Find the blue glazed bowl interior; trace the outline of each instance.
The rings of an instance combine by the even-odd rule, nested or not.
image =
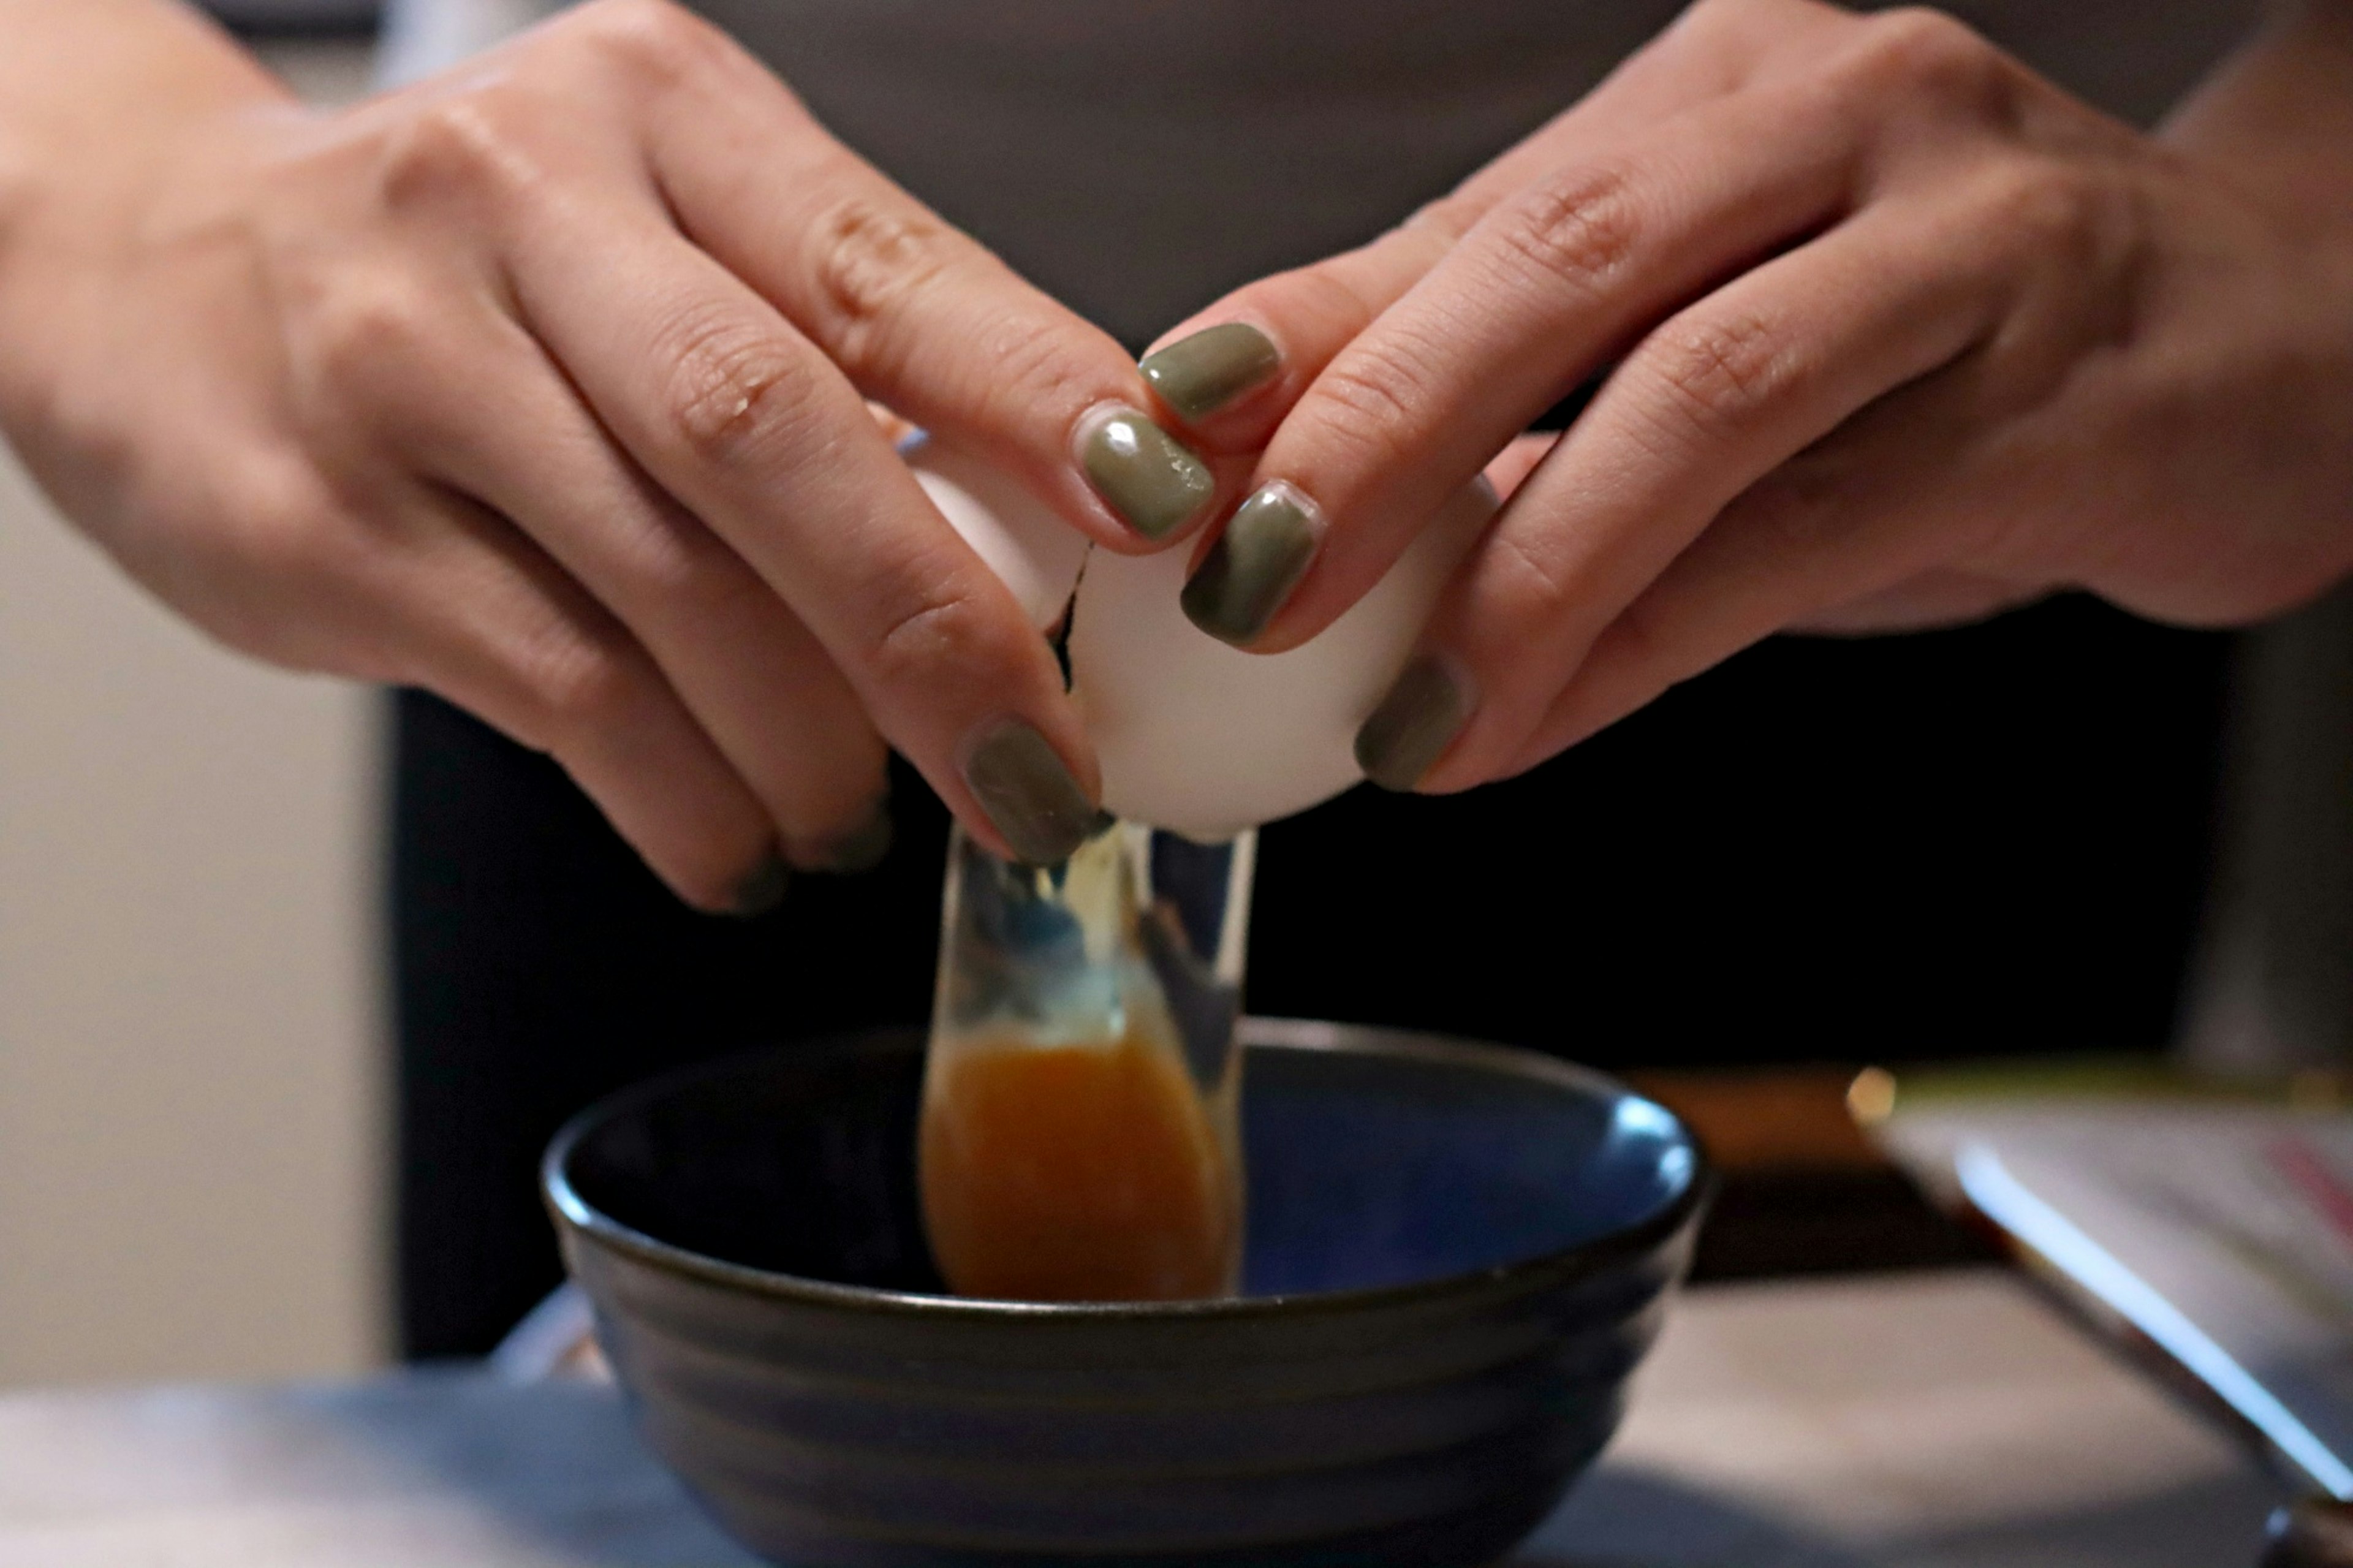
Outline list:
[[[1249,1057],[1244,1129],[1250,1190],[1244,1293],[1275,1295],[1399,1286],[1515,1263],[1636,1228],[1670,1206],[1693,1183],[1695,1157],[1686,1131],[1663,1109],[1604,1080],[1566,1068],[1547,1085],[1504,1073],[1466,1072],[1459,1060],[1349,1053],[1314,1060],[1297,1051],[1261,1050]]]
[[[1377,1051],[1317,1049],[1316,1026],[1252,1020],[1243,1100],[1249,1203],[1244,1297],[1259,1298],[1379,1289],[1461,1277],[1653,1228],[1693,1200],[1699,1162],[1688,1133],[1668,1111],[1605,1078],[1564,1065],[1451,1042],[1417,1052],[1410,1039]],[[923,1238],[913,1161],[922,1059],[908,1039],[893,1049],[765,1055],[758,1070],[723,1064],[646,1086],[592,1114],[575,1139],[561,1139],[550,1173],[559,1203],[581,1205],[658,1249],[799,1279],[888,1291],[934,1294],[944,1289]]]

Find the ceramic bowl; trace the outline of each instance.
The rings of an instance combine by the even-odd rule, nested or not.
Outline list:
[[[551,1144],[543,1177],[570,1270],[595,1304],[600,1336],[649,1442],[729,1531],[756,1552],[796,1568],[930,1568],[955,1563],[1474,1565],[1499,1557],[1542,1520],[1614,1430],[1628,1375],[1652,1339],[1687,1258],[1707,1183],[1698,1149],[1672,1115],[1612,1080],[1530,1052],[1335,1025],[1246,1021],[1244,1142],[1250,1185],[1244,1292],[1235,1299],[1174,1304],[1046,1305],[942,1295],[920,1222],[912,1162],[923,1047],[915,1032],[870,1035],[769,1051],[670,1077],[608,1100],[575,1119]]]

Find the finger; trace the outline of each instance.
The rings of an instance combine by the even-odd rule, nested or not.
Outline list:
[[[714,912],[758,913],[782,895],[784,879],[768,813],[672,691],[642,647],[551,560],[502,520],[454,494],[415,494],[398,502],[391,548],[374,550],[350,569],[348,626],[381,648],[369,673],[382,679],[428,688],[559,763],[654,871],[686,902]]]
[[[1928,215],[1890,203],[1742,277],[1662,324],[1630,354],[1590,407],[1519,490],[1443,598],[1425,640],[1451,680],[1421,699],[1432,716],[1367,770],[1388,784],[1462,788],[1512,767],[1604,631],[1638,642],[1659,630],[1646,610],[1626,610],[1687,552],[1729,503],[1874,401],[1955,359],[2000,322],[2011,288],[2005,258],[1981,253],[1967,267],[1952,261],[1966,205]],[[1650,674],[1705,654],[1679,641]],[[1893,578],[1848,584],[1845,598],[1888,584]]]
[[[510,320],[480,321],[470,334],[477,395],[463,406],[443,395],[417,400],[416,450],[429,472],[509,518],[625,625],[772,817],[786,859],[807,869],[860,869],[887,847],[886,751],[852,691],[814,637],[738,555],[654,485],[615,447],[537,348]],[[470,414],[484,404],[503,411],[496,426]]]
[[[681,51],[691,68],[670,74],[648,120],[649,162],[662,195],[685,234],[776,307],[860,389],[922,426],[988,449],[1073,523],[1118,551],[1147,550],[1174,540],[1209,516],[1215,478],[1198,458],[1151,419],[1147,389],[1129,354],[1108,334],[1047,296],[825,132],[785,87],[747,54],[712,35]]]
[[[1287,571],[1289,583],[1244,582],[1229,595],[1242,613],[1205,616],[1204,630],[1265,651],[1281,651],[1313,637],[1380,578],[1425,520],[1529,423],[1639,334],[1717,279],[1842,216],[1852,190],[1859,145],[1840,109],[1813,92],[1776,88],[1704,105],[1618,153],[1567,166],[1493,208],[1409,294],[1335,359],[1286,417],[1258,467],[1261,484],[1218,543],[1268,574]],[[1255,536],[1280,531],[1288,551],[1269,548]]]
[[[1940,629],[1968,624],[2028,603],[2048,592],[2048,588],[2028,585],[1976,573],[1939,567],[1894,585],[1799,616],[1784,628],[1790,632],[1828,637],[1875,636],[1894,632]]]
[[[848,380],[773,310],[709,258],[656,223],[607,213],[573,233],[553,223],[516,252],[514,287],[525,324],[548,349],[631,458],[752,567],[816,637],[883,735],[911,759],[959,816],[992,847],[1027,860],[1059,859],[1080,841],[1092,817],[1096,767],[1051,656],[1007,588],[930,504]]]
[[[1884,601],[1924,585],[1940,585],[1946,608],[1987,611],[2047,589],[1994,580],[1946,564],[1989,531],[1997,504],[1960,447],[1966,405],[1975,395],[1963,377],[1938,378],[1890,398],[1830,442],[1744,496],[1608,626],[1503,773],[1524,769],[1634,711],[1670,688],[1775,632],[1829,616],[1840,606]]]
[[[1165,405],[1213,454],[1257,450],[1332,359],[1441,259],[1492,207],[1564,164],[1584,162],[1652,129],[1662,120],[1736,90],[1772,61],[1793,56],[1813,58],[1823,36],[1854,24],[1852,16],[1810,0],[1736,0],[1700,5],[1620,66],[1585,97],[1398,228],[1355,250],[1254,281],[1230,293],[1165,333],[1141,363]]]
[[[1549,432],[1519,437],[1486,466],[1483,474],[1500,500],[1507,502],[1557,443],[1557,436]]]
[[[1831,42],[1857,29],[1860,21],[1852,12],[1814,0],[1702,0],[1622,63],[1587,97],[1473,174],[1456,194],[1490,205],[1504,199],[1586,152],[1650,130],[1667,118],[1783,75],[1793,66],[1810,73],[1818,68]]]

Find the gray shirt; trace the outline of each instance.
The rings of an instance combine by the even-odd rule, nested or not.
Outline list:
[[[1572,101],[1677,14],[1676,0],[702,0],[697,7],[770,63],[841,138],[1066,303],[1135,345],[1240,281],[1338,250],[1380,231]],[[2080,94],[2129,119],[2153,121],[2249,26],[2250,0],[1964,0],[1949,8]],[[388,69],[413,77],[556,7],[558,0],[395,0]]]

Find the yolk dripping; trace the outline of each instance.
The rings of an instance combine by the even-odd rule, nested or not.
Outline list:
[[[926,1088],[919,1142],[920,1176],[926,1224],[936,1259],[952,1288],[964,1295],[1028,1300],[1149,1300],[1216,1296],[1231,1289],[1241,1218],[1239,1173],[1208,1108],[1174,1048],[1132,1031],[1116,1041],[1067,1045],[970,1039],[934,1058]]]

